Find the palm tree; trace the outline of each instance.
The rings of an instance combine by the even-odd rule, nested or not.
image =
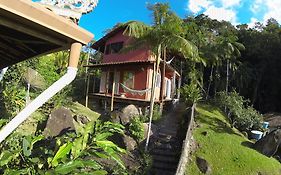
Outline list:
[[[164,50],[167,50],[179,53],[184,57],[189,59],[193,61],[202,61],[198,54],[197,47],[192,43],[184,38],[184,30],[182,26],[183,22],[179,17],[169,10],[170,8],[168,4],[158,3],[154,5],[149,5],[148,9],[153,11],[153,25],[151,26],[145,25],[144,23],[135,21],[131,21],[125,24],[126,28],[123,33],[136,38],[135,42],[129,47],[134,49],[141,47],[148,47],[156,57],[156,71],[154,68],[153,75],[153,81],[151,93],[149,116],[150,119],[149,124],[148,134],[146,142],[146,151],[148,146],[153,112],[154,102],[155,97],[156,77],[156,73],[158,72],[159,68],[160,61]]]
[[[220,45],[222,49],[222,55],[221,55],[226,61],[226,85],[225,90],[227,94],[229,90],[229,84],[230,68],[234,68],[236,66],[234,65],[236,58],[237,58],[241,56],[241,52],[240,51],[245,49],[244,45],[238,42],[238,37],[234,35],[230,35],[226,36],[222,36],[221,38]]]

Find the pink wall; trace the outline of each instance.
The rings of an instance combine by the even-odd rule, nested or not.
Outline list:
[[[146,49],[137,49],[139,50],[134,50],[126,53],[118,54],[107,54],[109,55],[104,54],[103,63],[114,62],[134,61],[139,60],[148,60],[149,58],[149,51]],[[120,31],[119,33],[107,40],[106,45],[111,44],[109,43],[122,42],[123,40],[124,44],[124,45],[128,45],[129,42],[130,44],[130,37],[123,35],[123,31]]]
[[[120,81],[122,84],[123,80],[123,75],[125,71],[129,71],[134,73],[135,74],[134,79],[134,87],[133,89],[137,90],[141,90],[146,89],[147,75],[147,70],[146,66],[141,67],[137,65],[136,66],[132,66],[124,68],[120,71]],[[145,99],[145,94],[140,96],[141,95],[134,95],[130,93],[125,93],[125,96],[129,98],[132,98]],[[119,92],[122,93],[124,93],[123,88],[120,86]]]

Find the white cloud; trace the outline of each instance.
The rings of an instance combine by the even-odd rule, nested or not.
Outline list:
[[[237,14],[241,8],[245,14],[244,4],[245,0],[192,0],[188,0],[187,10],[188,10],[196,14],[203,12],[206,15],[213,19],[229,21],[234,24],[238,24],[238,19]],[[251,15],[249,25],[253,26],[255,22],[261,22],[265,24],[268,19],[273,18],[277,20],[281,25],[281,0],[247,0],[250,4],[250,9],[246,9],[248,11],[246,16]],[[244,22],[250,19],[243,19]]]
[[[189,0],[188,3],[188,7],[187,9],[196,14],[202,11],[204,11],[204,14],[209,16],[209,17],[213,19],[229,21],[232,23],[237,24],[237,19],[236,14],[234,8],[235,7],[239,6],[241,4],[241,0]]]
[[[251,28],[253,28],[254,27],[256,22],[258,22],[258,19],[254,18],[251,18],[249,24],[248,22],[248,27]]]
[[[266,4],[268,9],[268,10],[265,14],[263,19],[265,23],[268,19],[272,18],[276,19],[280,24],[281,22],[281,11],[280,13],[281,5],[281,1],[279,0],[267,0]]]
[[[210,6],[204,13],[204,14],[209,16],[210,18],[219,20],[220,21],[222,20],[229,21],[233,24],[237,24],[237,20],[236,13],[235,11],[231,9],[227,9],[222,7]]]
[[[193,13],[197,13],[204,9],[207,9],[212,3],[211,1],[207,0],[189,0],[188,7],[188,9],[192,11]]]
[[[279,0],[254,0],[253,4],[251,6],[251,11],[257,16],[261,16],[260,18],[261,22],[265,23],[268,19],[272,18],[276,19],[280,24],[281,22],[281,15],[280,11],[281,7],[281,1]]]
[[[221,0],[222,6],[225,8],[230,8],[235,6],[239,6],[241,4],[241,0]]]
[[[255,14],[259,13],[262,9],[263,7],[264,9],[264,4],[266,0],[254,0],[250,7],[250,10]]]

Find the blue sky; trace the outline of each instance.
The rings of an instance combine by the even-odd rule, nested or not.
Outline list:
[[[230,22],[234,24],[247,23],[251,26],[258,21],[263,23],[271,17],[275,18],[280,24],[281,20],[281,0],[99,0],[98,6],[90,13],[82,16],[79,25],[95,34],[95,39],[98,40],[104,35],[105,30],[113,27],[117,22],[125,22],[131,20],[139,20],[144,22],[150,24],[152,20],[151,13],[146,8],[147,4],[149,3],[153,4],[157,2],[168,2],[173,10],[181,17],[184,17],[190,14],[199,14],[203,13],[214,19],[231,21]]]

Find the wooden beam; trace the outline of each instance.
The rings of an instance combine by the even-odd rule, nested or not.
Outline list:
[[[112,95],[111,100],[111,108],[110,108],[112,112],[114,108],[114,102],[115,88],[115,82],[116,68],[114,68],[113,81],[112,86],[112,90],[111,97]]]
[[[166,48],[164,48],[163,53],[163,57],[164,61],[163,59],[163,64],[161,72],[161,81],[160,96],[160,113],[162,113],[163,109],[164,93],[165,78],[166,66]]]
[[[10,19],[6,18],[0,16],[0,24],[12,29],[19,31],[19,32],[27,34],[31,36],[45,40],[58,45],[65,45],[66,43],[67,42],[62,42],[61,39],[50,36],[49,34],[40,32],[40,31],[33,28],[29,26],[27,26],[16,21],[8,20]]]

